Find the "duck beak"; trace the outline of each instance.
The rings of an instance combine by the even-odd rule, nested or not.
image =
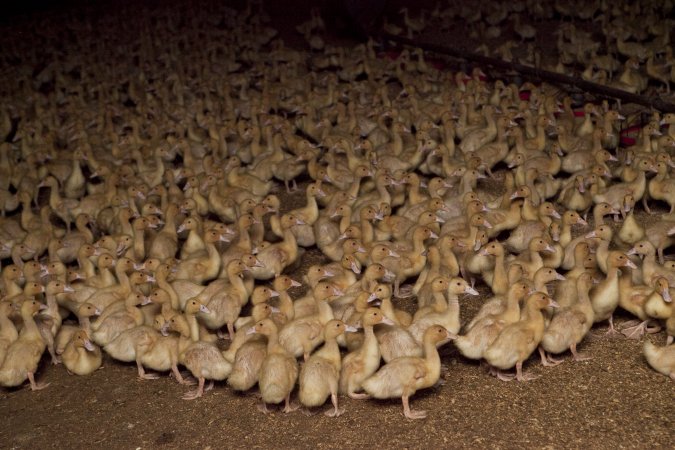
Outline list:
[[[399,257],[400,255],[396,252],[392,250],[389,250],[389,256],[394,257]]]
[[[556,278],[554,279],[561,281],[562,281],[566,280],[565,276],[564,276],[561,274],[556,272]]]
[[[438,237],[438,235],[434,232],[432,231],[430,234],[430,238],[433,239],[437,239]]]
[[[303,285],[299,282],[294,280],[291,280],[291,287],[299,287]]]
[[[144,306],[152,303],[152,301],[150,297],[144,296],[142,302],[141,301],[141,306]]]
[[[360,274],[361,272],[361,270],[355,262],[351,262],[350,267],[352,271],[356,274]]]
[[[662,295],[664,301],[668,303],[672,303],[672,299],[668,288],[664,288],[662,291],[661,295]]]
[[[637,254],[637,251],[635,247],[634,247],[630,249],[626,252],[626,255],[629,256]]]
[[[555,253],[555,249],[550,245],[547,245],[545,249],[543,250],[546,252],[551,253]]]
[[[200,305],[199,312],[201,312],[206,314],[210,313],[209,307],[208,309],[206,305]]]
[[[246,335],[251,335],[256,333],[256,331],[255,326],[251,327],[246,330]]]
[[[483,226],[488,229],[491,229],[492,227],[491,223],[486,220],[483,221]]]
[[[383,316],[381,323],[388,325],[395,325],[393,321],[387,317],[385,316]]]
[[[588,222],[582,218],[580,217],[577,221],[578,226],[579,225],[586,226],[588,225]]]
[[[274,290],[270,290],[270,297],[277,297],[279,296],[279,292]]]
[[[355,327],[350,325],[346,325],[345,328],[345,332],[358,332],[358,329]]]
[[[256,258],[253,268],[254,267],[264,268],[266,266],[260,260]]]
[[[87,351],[91,351],[90,352],[95,350],[95,347],[92,342],[88,339],[84,340],[84,346]]]
[[[272,306],[271,305],[270,309],[272,313],[279,313],[280,311],[280,309],[276,307]]]
[[[146,282],[151,283],[155,283],[156,281],[156,279],[152,276],[148,276],[150,275],[146,276]]]
[[[369,303],[374,301],[377,300],[377,296],[373,293],[371,293],[368,298],[367,302]]]
[[[591,232],[585,235],[585,238],[595,238],[596,236],[596,232],[594,231]]]
[[[467,286],[464,291],[464,293],[475,296],[479,295],[479,292],[472,287],[471,286]]]
[[[169,327],[169,323],[167,322],[165,323],[164,323],[160,329],[160,333],[165,337],[169,335],[168,329]]]
[[[102,312],[99,308],[96,308],[93,314],[95,316],[100,316]]]
[[[64,293],[71,293],[75,292],[75,291],[72,286],[68,285],[67,284],[64,288]]]
[[[383,277],[384,282],[388,282],[394,279],[395,278],[395,274],[391,271],[387,269],[385,269],[385,273]]]
[[[482,248],[482,250],[481,248],[479,252],[478,250],[478,255],[481,256],[488,256],[488,252],[487,252],[486,248]]]
[[[633,269],[637,269],[637,267],[631,260],[627,260],[625,266]]]
[[[549,300],[548,307],[557,308],[561,307],[560,306],[556,301],[551,298]]]
[[[46,310],[49,308],[44,304],[40,304],[39,306],[39,310]]]

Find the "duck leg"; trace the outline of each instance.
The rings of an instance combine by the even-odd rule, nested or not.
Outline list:
[[[194,380],[184,378],[180,372],[176,364],[173,364],[171,368],[171,373],[179,384],[188,385],[193,385],[195,384]]]
[[[50,383],[36,383],[35,378],[34,380],[34,375],[32,372],[28,372],[27,375],[28,379],[30,383],[31,390],[34,391],[41,390],[49,386]]]
[[[338,417],[344,413],[346,411],[343,409],[339,409],[338,406],[338,400],[337,393],[333,392],[335,393],[331,393],[331,401],[333,405],[333,409],[331,410],[326,411],[324,414],[329,417]]]
[[[267,407],[266,403],[263,401],[261,401],[261,402],[257,407],[259,411],[266,415],[272,413]]]
[[[299,407],[299,405],[291,405],[290,398],[290,393],[286,396],[285,401],[285,405],[283,411],[285,413],[290,413],[296,411]]]
[[[151,380],[158,379],[159,375],[158,374],[146,373],[141,363],[141,354],[137,351],[136,356],[137,354],[136,361],[137,368],[138,374],[138,378],[141,380]]]
[[[415,411],[410,409],[409,402],[409,395],[402,395],[402,401],[404,412],[404,416],[409,419],[421,419],[426,418],[427,412],[423,410],[419,410]]]
[[[545,350],[540,346],[538,348],[541,360],[541,364],[546,367],[554,367],[562,363],[564,359],[555,359],[549,355],[547,355]]]
[[[537,378],[539,377],[535,375],[527,374],[523,373],[522,366],[522,361],[518,361],[516,365],[516,380],[522,382],[533,380]]]
[[[658,332],[661,328],[659,326],[653,327],[648,327],[648,325],[651,320],[646,320],[641,322],[634,326],[630,326],[625,328],[620,332],[630,339],[638,339],[645,335],[646,333],[651,334]],[[630,323],[631,325],[636,321],[631,321]]]
[[[195,390],[187,392],[182,398],[182,399],[187,400],[193,400],[197,398],[202,396],[204,391],[205,378],[199,376],[198,381],[198,388]]]
[[[572,359],[575,361],[580,361],[589,360],[593,358],[591,357],[577,352],[576,347],[576,343],[574,343],[570,346],[570,350],[572,354]]]

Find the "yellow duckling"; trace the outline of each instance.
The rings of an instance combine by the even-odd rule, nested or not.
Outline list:
[[[509,324],[517,322],[520,317],[520,310],[519,303],[530,291],[530,283],[523,280],[511,285],[506,296],[506,302],[501,309],[489,314],[483,315],[483,317],[475,322],[472,327],[468,328],[465,334],[456,338],[455,344],[462,354],[466,357],[472,359],[481,359],[486,348],[492,344],[502,330]]]
[[[544,365],[552,363],[555,365],[559,362],[546,357],[544,351],[557,354],[561,353],[569,348],[575,361],[583,361],[591,358],[580,354],[576,350],[577,344],[581,342],[593,325],[594,313],[588,293],[592,285],[592,277],[590,272],[583,272],[577,279],[577,297],[576,302],[565,299],[559,303],[572,304],[565,308],[561,308],[553,317],[545,331],[541,342],[540,351]]]
[[[373,327],[377,324],[382,323],[390,325],[394,323],[386,317],[378,308],[367,308],[361,318],[361,324],[364,330],[365,335],[361,347],[346,355],[342,362],[342,369],[340,374],[339,387],[339,391],[346,394],[350,397],[356,399],[361,399],[368,398],[368,394],[356,392],[362,389],[362,382],[373,374],[378,368],[380,364],[381,355],[377,339],[374,333]]]
[[[315,352],[303,366],[299,378],[299,401],[306,407],[316,407],[325,403],[329,394],[334,408],[325,412],[328,417],[337,417],[345,411],[338,408],[338,384],[341,367],[341,359],[340,352],[336,338],[346,332],[356,332],[356,328],[345,325],[341,320],[330,320],[324,328],[324,338],[325,342],[321,349]]]
[[[675,344],[671,344],[664,347],[658,347],[648,340],[644,342],[643,352],[647,361],[652,368],[660,373],[670,377],[671,379],[675,381]]]
[[[431,387],[438,382],[440,377],[441,365],[437,347],[456,337],[440,325],[433,325],[426,330],[424,336],[424,357],[404,357],[393,359],[372,376],[363,382],[363,389],[370,395],[376,398],[401,398],[405,417],[409,419],[421,419],[426,417],[426,410],[412,411],[409,405],[409,397],[415,394],[417,390]]]
[[[544,293],[536,292],[526,299],[524,312],[521,316],[521,320],[505,327],[496,339],[484,352],[484,358],[490,365],[498,369],[497,376],[500,380],[511,381],[513,376],[504,375],[501,371],[516,366],[516,381],[527,381],[533,379],[532,375],[523,374],[522,365],[540,343],[544,333],[544,317],[541,311],[547,307],[557,307],[557,303]]]
[[[82,376],[90,374],[101,367],[102,361],[102,353],[100,348],[91,342],[85,330],[81,330],[72,335],[70,342],[66,346],[61,358],[64,365],[67,369],[69,373],[73,373]]]
[[[271,319],[264,319],[253,326],[247,332],[251,334],[258,333],[265,335],[268,339],[267,354],[261,367],[258,383],[262,399],[261,411],[268,414],[267,403],[277,404],[283,401],[285,402],[284,412],[288,413],[294,410],[290,403],[290,396],[298,377],[298,368],[296,359],[279,344],[277,327]]]
[[[41,309],[47,309],[44,305],[36,300],[26,299],[21,306],[21,316],[23,320],[23,327],[17,339],[8,347],[6,355],[0,371],[0,385],[7,387],[19,386],[28,378],[32,390],[42,390],[50,384],[36,383],[34,376],[40,359],[46,347],[45,343],[35,322],[34,317]]]

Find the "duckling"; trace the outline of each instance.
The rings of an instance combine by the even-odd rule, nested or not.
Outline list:
[[[281,219],[281,226],[283,230],[284,239],[280,242],[272,244],[259,251],[256,256],[263,266],[251,268],[251,272],[254,278],[258,280],[264,280],[279,276],[284,269],[295,262],[299,255],[298,247],[296,239],[291,229],[295,225],[303,225],[303,221],[291,214],[285,214]]]
[[[36,322],[50,354],[52,359],[52,364],[58,364],[60,361],[55,351],[55,338],[58,332],[61,327],[62,319],[56,299],[56,295],[74,291],[69,285],[57,280],[49,282],[45,290],[45,294],[47,305],[47,309],[41,314],[36,317]]]
[[[623,211],[627,214],[616,237],[618,242],[624,244],[632,246],[632,245],[645,238],[645,230],[643,226],[639,224],[635,218],[634,214],[635,198],[631,195],[624,196],[624,207]]]
[[[26,299],[21,306],[21,316],[23,320],[23,327],[17,339],[8,347],[4,361],[0,369],[0,385],[7,387],[19,386],[28,378],[32,391],[45,389],[50,384],[36,383],[34,376],[40,359],[46,347],[45,343],[34,320],[34,316],[42,309],[47,309],[44,305],[36,300]]]
[[[102,361],[102,356],[101,349],[91,342],[85,330],[80,330],[72,335],[71,339],[66,346],[61,357],[64,365],[67,369],[69,373],[73,373],[77,375],[84,376],[89,375],[101,367]]]
[[[320,283],[315,290],[314,297],[317,313],[301,317],[299,318],[296,311],[296,317],[293,321],[289,322],[279,331],[278,336],[279,344],[295,357],[303,356],[306,362],[309,358],[310,352],[322,342],[323,338],[322,331],[326,323],[334,318],[334,314],[330,306],[327,302],[328,298],[339,296],[344,293],[331,283]]]
[[[583,272],[577,279],[577,300],[563,299],[559,302],[571,305],[560,309],[554,315],[545,331],[541,342],[540,351],[542,355],[542,362],[546,361],[545,365],[554,364],[558,362],[547,357],[544,352],[548,352],[557,354],[563,352],[569,348],[575,361],[583,361],[591,358],[577,352],[576,347],[583,339],[592,327],[594,319],[594,312],[589,296],[589,292],[592,285],[592,277],[590,272]]]
[[[616,251],[610,251],[606,259],[607,271],[607,276],[592,290],[590,295],[594,313],[594,322],[609,320],[609,328],[608,333],[612,333],[616,332],[613,325],[613,313],[619,302],[619,279],[620,267],[628,267],[637,270],[637,266],[623,253]]]
[[[93,341],[99,345],[105,346],[118,336],[122,331],[144,324],[144,315],[138,307],[150,303],[150,300],[145,296],[137,292],[132,292],[126,297],[123,308],[119,305],[112,305],[105,309],[97,321],[92,326],[93,331],[92,336]]]
[[[150,380],[159,378],[157,374],[144,372],[146,368],[161,372],[170,371],[179,384],[193,384],[193,381],[184,379],[178,368],[179,355],[190,343],[190,326],[183,315],[174,313],[167,321],[163,314],[159,314],[154,318],[153,327],[160,332],[160,335],[155,335],[155,339],[143,340],[136,345],[136,360],[139,380]],[[178,332],[178,336],[171,335],[168,331]]]
[[[516,366],[516,381],[527,381],[535,378],[534,376],[523,374],[522,365],[540,343],[544,333],[544,317],[541,311],[547,307],[557,307],[557,303],[544,293],[536,292],[527,298],[525,304],[525,310],[519,321],[506,326],[491,345],[484,351],[484,358],[490,365],[500,370],[504,370]],[[511,377],[498,372],[496,377],[505,381],[511,381]]]
[[[77,311],[78,326],[70,325],[62,325],[59,330],[54,341],[54,349],[56,354],[59,355],[64,351],[66,346],[74,334],[81,329],[85,331],[88,337],[91,332],[90,318],[101,315],[101,310],[90,303],[85,302],[81,304]]]
[[[315,352],[303,366],[298,379],[299,385],[298,397],[302,405],[309,407],[315,407],[324,404],[330,394],[333,410],[326,411],[326,415],[330,417],[337,417],[345,411],[338,408],[338,384],[341,368],[341,356],[336,338],[345,332],[356,332],[356,328],[346,325],[341,320],[331,320],[324,326],[324,344],[321,349]]]
[[[361,324],[364,330],[365,337],[361,346],[344,357],[340,374],[339,387],[339,391],[346,394],[350,397],[356,399],[361,399],[368,398],[368,394],[358,392],[362,387],[362,382],[373,374],[379,367],[381,355],[377,339],[374,333],[374,326],[381,323],[393,326],[393,322],[389,319],[377,308],[371,308],[365,310],[361,318]]]
[[[455,344],[462,354],[466,357],[472,359],[481,359],[486,348],[489,347],[506,325],[517,322],[520,317],[520,310],[519,303],[530,291],[530,285],[526,281],[522,280],[510,285],[503,308],[494,312],[489,314],[483,313],[481,318],[472,320],[473,325],[466,328],[465,334],[457,337]]]
[[[421,419],[426,417],[426,411],[414,411],[410,409],[409,398],[418,390],[431,387],[437,383],[440,377],[441,365],[437,347],[456,337],[439,325],[434,325],[426,330],[424,336],[424,357],[403,357],[392,360],[384,366],[377,372],[363,382],[363,389],[371,396],[382,399],[396,397],[401,397],[405,417],[409,419]]]
[[[195,256],[188,259],[181,260],[176,268],[175,279],[187,279],[199,283],[211,280],[217,277],[221,269],[222,262],[220,253],[214,243],[221,241],[228,242],[230,241],[222,234],[214,230],[210,230],[205,233],[205,243],[207,252],[207,256]]]
[[[660,373],[670,377],[673,380],[675,380],[675,344],[666,345],[665,347],[659,347],[655,345],[648,340],[646,340],[643,346],[643,352],[647,361],[652,368]]]
[[[276,403],[285,402],[284,412],[288,413],[294,410],[290,403],[290,396],[298,377],[298,367],[295,358],[284,349],[279,343],[277,327],[271,319],[265,319],[258,322],[246,332],[251,334],[255,333],[264,334],[268,338],[267,354],[262,364],[258,382],[262,400],[261,410],[268,414],[267,403]]]
[[[418,344],[422,345],[425,330],[432,325],[440,325],[453,335],[458,333],[460,328],[458,295],[463,294],[467,294],[476,296],[480,294],[463,279],[459,278],[453,278],[447,282],[447,300],[442,295],[437,297],[444,304],[436,305],[436,310],[422,316],[416,314],[415,318],[408,328],[409,332],[417,342]]]
[[[1,301],[0,304],[0,368],[2,365],[4,360],[9,346],[18,339],[18,334],[16,326],[9,317],[13,313],[14,307],[13,303],[9,301]]]
[[[182,398],[186,400],[192,400],[202,396],[204,392],[205,379],[216,380],[223,380],[227,378],[232,370],[232,366],[230,362],[226,360],[220,350],[214,344],[200,340],[199,331],[199,327],[196,316],[200,312],[208,313],[208,308],[196,299],[191,299],[186,304],[184,314],[190,328],[190,334],[192,343],[180,353],[179,360],[198,380],[198,388],[193,391],[187,392]]]
[[[200,312],[198,316],[207,328],[217,330],[226,325],[230,339],[234,339],[234,324],[240,313],[242,307],[248,300],[248,294],[240,274],[249,271],[248,266],[242,261],[238,259],[229,262],[227,268],[227,272],[229,283],[211,295],[208,294],[204,295],[208,288],[200,293],[199,298],[204,300],[209,312],[207,313]]]
[[[251,316],[245,319],[237,329],[237,333],[230,346],[224,354],[225,358],[232,361],[233,367],[227,382],[229,386],[238,391],[245,391],[251,389],[258,381],[261,367],[267,353],[267,340],[263,335],[257,334],[248,334],[248,329],[256,323],[264,319],[269,318],[276,309],[265,303],[259,303],[254,305]]]

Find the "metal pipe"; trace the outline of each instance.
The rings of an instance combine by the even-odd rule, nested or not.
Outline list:
[[[675,112],[675,104],[666,102],[657,97],[634,94],[618,89],[586,81],[582,79],[521,64],[481,55],[462,49],[424,42],[420,42],[410,39],[385,33],[380,37],[404,45],[418,47],[424,50],[453,57],[477,62],[484,65],[515,71],[530,78],[534,78],[554,83],[572,85],[582,90],[599,94],[608,97],[618,98],[623,101],[647,106],[665,113]]]

